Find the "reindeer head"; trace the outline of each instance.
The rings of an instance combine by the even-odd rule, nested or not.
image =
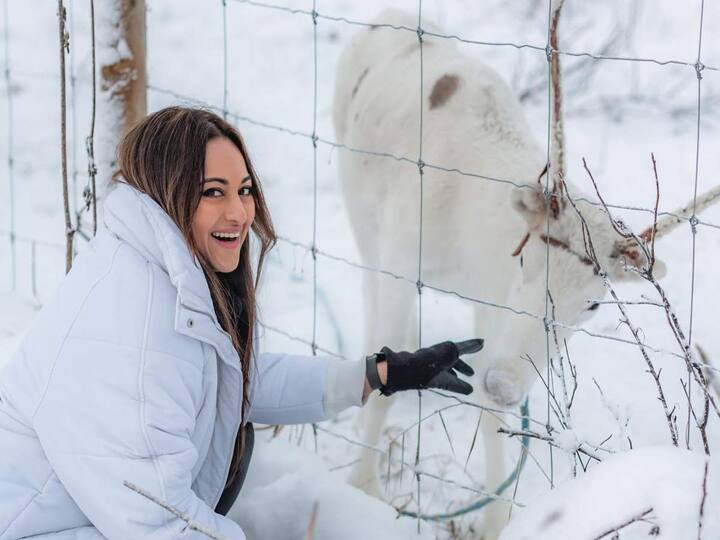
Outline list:
[[[621,234],[624,230],[610,216],[605,205],[592,204],[579,194],[567,197],[565,184],[561,182],[561,187],[546,196],[538,183],[512,193],[512,205],[527,223],[528,233],[513,254],[521,259],[522,270],[508,299],[508,305],[539,317],[501,314],[500,334],[495,340],[505,349],[492,359],[485,374],[484,385],[489,398],[504,406],[515,405],[524,397],[546,364],[547,350],[544,320],[546,291],[550,292],[551,308],[548,312],[549,331],[560,346],[570,333],[564,326],[577,326],[592,316],[597,305],[591,302],[605,296],[604,276],[612,281],[635,280],[645,277],[660,278],[665,275],[665,265],[654,257],[652,242],[665,235],[692,216],[720,201],[720,185],[699,196],[692,202],[672,212],[633,237]],[[551,354],[556,350],[553,342]]]
[[[573,196],[573,201],[569,202],[564,187],[558,187],[546,196],[539,184],[514,191],[511,196],[512,204],[528,225],[528,234],[512,255],[522,255],[524,280],[531,281],[540,270],[544,268],[549,257],[551,270],[562,275],[567,271],[576,278],[561,281],[578,285],[598,281],[593,277],[603,270],[613,281],[640,279],[639,273],[649,270],[648,249],[644,249],[636,242],[622,235],[602,205],[587,203],[587,198],[577,194]],[[655,259],[652,271],[654,277],[659,278],[665,275],[665,264]],[[644,242],[648,243],[652,235],[652,226],[637,236]]]
[[[558,24],[564,0],[553,0],[550,31],[551,125],[550,166],[541,172],[537,183],[512,192],[512,204],[527,223],[528,231],[512,255],[521,257],[522,267],[507,302],[516,311],[502,311],[498,317],[499,336],[495,336],[499,351],[491,358],[484,376],[484,387],[489,398],[500,405],[509,406],[520,403],[545,365],[548,355],[546,332],[551,331],[553,340],[561,344],[570,333],[551,321],[561,321],[567,325],[575,326],[590,318],[597,305],[591,302],[605,296],[604,275],[614,281],[638,279],[643,275],[659,278],[665,274],[665,265],[654,258],[654,241],[687,219],[720,200],[720,185],[649,227],[633,238],[610,216],[604,203],[599,206],[583,201],[578,193],[569,198],[564,180],[565,164],[564,135],[562,120],[562,92],[558,32]],[[548,183],[552,191],[546,194],[543,188],[543,179],[547,173],[550,177]],[[551,296],[553,309],[547,311],[547,320],[542,320]],[[517,315],[518,310],[541,317]]]
[[[599,206],[573,198],[574,205],[559,191],[551,192],[547,197],[539,184],[512,191],[512,206],[527,223],[528,233],[514,253],[521,267],[507,302],[512,308],[535,316],[502,313],[497,337],[497,353],[490,359],[484,380],[485,390],[491,400],[503,406],[513,406],[523,399],[536,379],[538,371],[543,374],[547,358],[547,347],[544,320],[546,305],[546,290],[549,290],[547,319],[551,342],[550,354],[555,354],[555,335],[560,346],[571,333],[562,326],[577,326],[594,315],[597,305],[592,302],[603,298],[605,294],[602,272],[612,281],[637,280],[648,268],[649,261],[645,251],[619,235],[607,213]],[[658,279],[664,274],[665,266],[656,259],[651,274]],[[553,321],[561,322],[561,326],[555,325]]]

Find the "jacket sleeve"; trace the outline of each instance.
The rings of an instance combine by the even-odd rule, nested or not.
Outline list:
[[[351,406],[363,406],[362,396],[365,377],[365,366],[363,361],[342,360],[328,356],[308,356],[268,353],[263,353],[257,356],[255,384],[249,416],[249,421],[267,424],[292,424],[317,422],[331,418],[341,411]]]
[[[198,366],[186,360],[162,353],[99,341],[67,338],[58,357],[44,396],[33,418],[34,428],[55,474],[80,509],[101,534],[110,540],[131,538],[207,540],[207,535],[188,527],[185,520],[127,487],[123,482],[130,482],[181,513],[196,524],[227,540],[245,540],[245,535],[235,522],[215,512],[192,491],[192,471],[198,459],[198,452],[191,440],[197,411],[202,398],[202,374]]]

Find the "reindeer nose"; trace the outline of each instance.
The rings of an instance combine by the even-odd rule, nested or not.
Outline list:
[[[516,372],[500,368],[489,368],[485,375],[484,384],[486,393],[491,400],[503,407],[512,407],[518,405],[525,395],[522,383],[518,378]]]

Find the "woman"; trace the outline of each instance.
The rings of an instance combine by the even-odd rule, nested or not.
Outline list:
[[[252,449],[252,423],[281,424],[323,421],[351,405],[361,406],[371,391],[378,388],[386,395],[405,389],[435,387],[468,394],[473,387],[457,378],[453,368],[470,375],[472,370],[458,355],[480,349],[481,339],[456,345],[448,341],[412,354],[387,348],[361,362],[280,354],[256,354],[256,289],[264,256],[276,240],[259,181],[238,131],[207,110],[172,107],[151,114],[128,132],[118,147],[118,168],[104,206],[104,225],[76,261],[52,300],[44,306],[0,380],[0,540],[27,538],[137,539],[207,538],[202,532],[188,527],[187,520],[225,539],[245,538],[239,526],[224,516],[241,487]],[[252,230],[260,244],[256,279],[253,275],[248,233]]]

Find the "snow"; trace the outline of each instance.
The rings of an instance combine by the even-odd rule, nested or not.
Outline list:
[[[256,441],[250,469],[239,498],[228,515],[239,523],[249,538],[303,538],[312,512],[313,505],[317,503],[317,519],[314,531],[314,540],[364,540],[371,538],[378,540],[395,540],[399,538],[411,538],[428,539],[434,538],[429,528],[423,524],[421,535],[416,534],[416,522],[409,520],[397,520],[395,511],[388,506],[356,489],[341,482],[328,473],[327,466],[320,457],[287,441],[272,441],[271,430],[256,432]]]
[[[647,503],[652,505],[664,538],[673,538],[674,527],[697,523],[701,455],[665,448],[670,440],[653,383],[636,347],[577,333],[567,346],[578,371],[578,388],[572,411],[573,429],[560,435],[560,445],[569,450],[582,441],[605,448],[603,463],[589,462],[588,471],[571,481],[571,461],[565,454],[535,440],[513,497],[526,507],[514,509],[504,540],[521,538],[551,514],[550,500],[567,511],[552,526],[553,538],[583,538],[591,523],[618,522]],[[39,304],[50,297],[64,275],[64,229],[60,187],[59,100],[56,5],[8,0],[16,207],[18,284],[12,293],[9,220],[7,87],[0,88],[0,367],[13,353]],[[588,190],[580,159],[586,157],[609,202],[647,208],[655,196],[649,154],[657,156],[661,183],[660,210],[672,210],[691,199],[695,183],[697,78],[692,66],[601,60],[593,72],[565,77],[573,92],[566,100],[567,175]],[[396,517],[390,506],[370,500],[343,483],[358,452],[355,410],[321,426],[345,439],[320,430],[316,442],[307,428],[287,427],[272,442],[259,435],[248,484],[233,512],[252,537],[302,538],[314,499],[319,501],[317,538],[328,538],[347,523],[349,531],[334,537],[371,536],[415,537],[415,520]],[[313,25],[310,17],[228,1],[228,106],[234,113],[308,134],[313,126]],[[154,110],[180,101],[160,88],[218,107],[223,101],[222,2],[148,0],[148,109]],[[696,62],[700,0],[683,3],[668,0],[591,3],[567,0],[561,24],[561,46],[567,50],[597,52],[619,23],[621,36],[612,54]],[[239,121],[264,187],[278,233],[308,245],[314,232],[313,149],[309,139]],[[425,512],[444,511],[475,501],[483,489],[483,446],[472,438],[481,413],[474,407],[456,407],[442,412],[452,445],[437,414],[422,425],[418,468],[448,481],[422,476],[420,505]],[[695,236],[687,225],[659,241],[656,250],[669,269],[662,282],[685,330],[689,328],[693,252],[695,261],[692,343],[700,344],[720,367],[720,335],[717,331],[718,266],[720,259],[720,230],[700,225]],[[508,41],[545,46],[547,18],[541,2],[524,2],[423,1],[423,19],[438,21],[450,33],[481,41]],[[261,316],[265,322],[310,342],[313,329],[313,258],[307,251],[281,242],[267,259],[260,299]],[[318,257],[317,342],[325,348],[355,359],[371,351],[363,350],[362,272],[339,261]],[[81,205],[87,165],[84,143],[90,124],[89,16],[86,2],[67,1],[71,26],[71,63],[76,74],[75,115],[68,113],[73,209]],[[537,141],[546,141],[545,55],[543,51],[457,43],[462,52],[492,65],[518,91],[541,84],[523,104]],[[386,451],[393,436],[390,476],[381,478],[390,503],[414,509],[417,486],[411,471],[417,445],[418,399],[412,394],[396,401],[379,449]],[[359,258],[338,189],[335,149],[318,143],[317,240],[321,250],[358,262]],[[342,22],[318,19],[318,136],[334,141],[330,112],[336,58],[356,27]],[[698,191],[717,185],[720,156],[719,71],[703,70]],[[423,343],[466,338],[472,330],[470,305],[455,298],[425,290],[423,297]],[[702,449],[679,382],[687,372],[676,356],[663,352],[650,354],[662,377],[670,407],[677,406],[683,447],[688,422],[690,447]],[[385,6],[416,11],[415,0],[318,1],[320,13],[368,22]],[[666,351],[677,351],[663,313],[651,306],[627,306],[648,343]],[[100,184],[109,177],[117,119],[111,106],[97,119],[96,148]],[[720,23],[720,7],[705,2],[702,61],[720,68],[720,41],[712,39]],[[603,305],[583,327],[590,332],[629,338],[613,306]],[[543,384],[537,383],[529,396],[531,416],[554,424]],[[268,330],[262,349],[310,354],[309,347]],[[455,520],[456,538],[475,538],[482,527],[482,514],[474,513]],[[441,396],[423,393],[423,416],[455,402]],[[635,229],[648,225],[648,213],[621,209],[618,214]],[[617,286],[622,298],[634,299],[651,292],[637,283]],[[422,524],[422,534],[452,539],[448,524]],[[99,42],[112,43],[116,36],[103,15],[98,13]],[[711,416],[708,434],[712,451],[720,445],[719,419]],[[520,444],[508,440],[507,468],[517,461]],[[720,224],[720,205],[701,214],[701,220]],[[563,67],[567,72],[589,59],[564,56]],[[278,4],[310,10],[313,2],[276,0]],[[709,511],[705,539],[719,536]],[[627,530],[646,538],[647,525],[635,524]],[[30,239],[36,240],[35,273]],[[549,474],[557,487],[550,491]]]
[[[575,431],[569,429],[560,431],[557,433],[553,433],[553,437],[559,448],[571,455],[575,453],[581,444]]]
[[[623,540],[646,538],[653,527],[659,527],[658,538],[669,539],[697,538],[701,504],[705,493],[702,527],[703,538],[720,538],[720,517],[715,510],[720,502],[720,458],[707,459],[703,454],[673,447],[649,447],[617,454],[604,460],[579,478],[567,481],[554,490],[528,502],[528,507],[517,515],[504,530],[499,540],[550,540],[570,538],[598,538],[607,531],[651,510],[642,521],[629,526],[620,533]],[[707,479],[705,475],[706,462],[708,466]]]

